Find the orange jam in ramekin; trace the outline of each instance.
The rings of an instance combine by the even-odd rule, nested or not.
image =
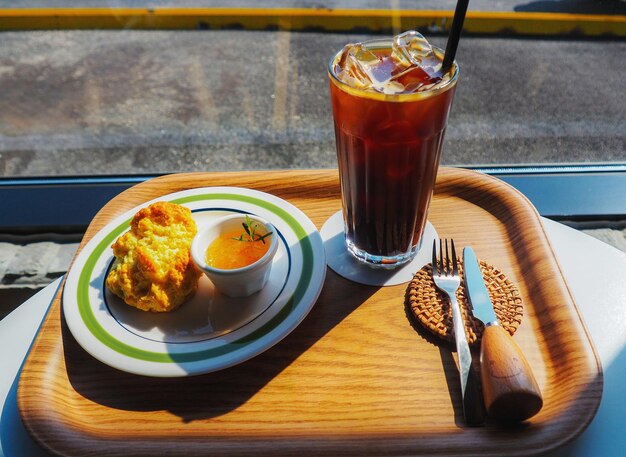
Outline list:
[[[261,259],[268,250],[270,245],[270,239],[252,241],[238,239],[242,230],[235,230],[224,233],[214,240],[208,247],[206,253],[206,261],[208,265],[214,268],[225,269],[234,269],[244,267],[253,263]]]

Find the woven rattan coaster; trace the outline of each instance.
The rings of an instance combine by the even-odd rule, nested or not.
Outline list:
[[[428,264],[416,273],[407,290],[407,297],[410,308],[417,321],[431,333],[450,342],[454,341],[452,317],[448,299],[436,287],[432,278],[432,266]],[[522,321],[523,307],[521,298],[517,289],[504,274],[491,265],[481,260],[479,265],[497,316],[503,328],[513,335]],[[457,297],[465,323],[467,337],[470,345],[480,340],[484,327],[483,323],[472,316],[466,296],[465,288],[461,279],[461,285],[457,292]],[[462,262],[459,258],[459,270],[463,278]]]

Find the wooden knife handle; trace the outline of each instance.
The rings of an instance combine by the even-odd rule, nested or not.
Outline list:
[[[480,359],[484,401],[488,416],[498,420],[510,422],[517,421],[522,421],[531,417],[539,411],[543,404],[542,396],[531,369],[520,348],[507,331],[499,325],[487,326],[484,332],[482,338]]]

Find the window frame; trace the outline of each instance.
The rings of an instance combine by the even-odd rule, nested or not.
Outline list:
[[[124,190],[162,174],[56,177],[27,178],[20,177],[0,179],[0,233],[12,234],[57,233],[83,233],[95,214],[110,200]],[[543,165],[539,166],[462,166],[501,179],[520,191],[533,203],[541,215],[556,220],[584,221],[603,220],[626,220],[626,164]]]

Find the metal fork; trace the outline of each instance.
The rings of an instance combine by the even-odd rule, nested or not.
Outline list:
[[[450,252],[448,246],[448,241],[439,239],[439,259],[437,255],[437,245],[436,240],[433,241],[432,260],[433,281],[437,287],[448,296],[451,307],[454,333],[458,358],[463,404],[463,414],[468,425],[477,425],[483,422],[485,415],[481,392],[476,373],[472,366],[472,358],[467,339],[462,314],[456,296],[456,292],[460,285],[460,279],[454,241],[450,240]],[[444,241],[445,243],[445,257],[444,254]]]

